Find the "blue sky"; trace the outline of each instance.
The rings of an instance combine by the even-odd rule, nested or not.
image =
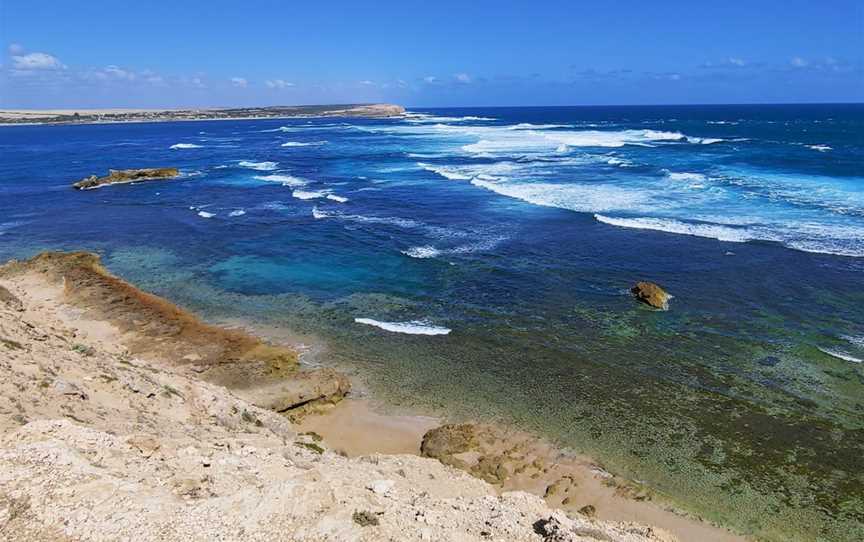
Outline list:
[[[614,1],[392,1],[362,2],[190,1],[86,1],[0,0],[0,43],[3,49],[0,71],[0,107],[175,107],[370,102],[393,102],[413,106],[550,105],[811,102],[864,101],[864,4],[861,0],[684,2]]]

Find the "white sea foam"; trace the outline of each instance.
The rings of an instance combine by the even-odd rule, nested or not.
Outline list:
[[[172,146],[171,144],[170,149],[188,149],[201,148],[202,146],[197,144],[187,143],[178,143],[173,145]]]
[[[315,205],[312,212],[314,218],[319,219],[331,218],[361,223],[378,224],[391,225],[407,229],[420,228],[426,228],[432,230],[435,228],[414,220],[396,217],[386,217],[359,215],[343,213],[338,211],[329,211],[320,209]]]
[[[237,217],[242,216],[246,214],[246,211],[242,209],[238,209],[240,210],[235,210],[230,212],[228,216],[233,217]]]
[[[316,199],[325,197],[328,193],[321,191],[309,191],[295,190],[291,193],[293,197],[298,199],[305,200]]]
[[[281,144],[281,147],[297,147],[314,146],[318,146],[322,145],[327,144],[327,141],[323,141],[305,142],[300,142],[292,141],[286,142]]]
[[[418,320],[406,322],[385,322],[367,318],[355,318],[354,322],[380,328],[390,332],[417,335],[446,335],[450,333],[452,329],[433,325],[425,321]]]
[[[346,197],[341,196],[332,194],[327,194],[326,197],[327,199],[341,203],[345,203],[350,200]]]
[[[638,209],[650,203],[645,194],[623,187],[607,185],[582,185],[539,183],[523,183],[507,182],[489,175],[479,175],[470,181],[473,185],[493,191],[499,194],[518,199],[537,205],[566,209],[581,212],[591,212],[632,209]]]
[[[296,187],[307,185],[307,181],[293,176],[282,174],[272,174],[270,175],[260,175],[254,176],[255,179],[264,181],[281,183],[285,186]]]
[[[402,253],[413,258],[423,259],[436,257],[440,255],[441,251],[433,246],[429,245],[424,246],[415,246],[401,252]]]
[[[696,144],[710,144],[717,143],[725,141],[724,139],[716,138],[708,138],[688,136],[685,138],[688,142]]]
[[[275,170],[278,166],[277,162],[267,161],[258,162],[246,161],[239,161],[238,164],[241,167],[263,171],[270,171]]]
[[[754,238],[746,229],[740,229],[716,224],[688,223],[672,219],[643,217],[635,218],[618,218],[595,214],[594,216],[598,221],[618,227],[652,230],[678,234],[690,235],[715,239],[730,242],[746,242]]]
[[[823,347],[817,347],[819,350],[828,355],[844,361],[855,363],[864,363],[862,359],[841,351],[835,349]]]
[[[857,336],[843,335],[841,338],[860,348],[864,349],[864,336]]]
[[[419,162],[416,164],[425,170],[433,172],[446,178],[452,180],[470,180],[471,176],[459,172],[456,168],[445,166],[437,166]]]
[[[825,152],[833,150],[831,146],[826,145],[818,144],[816,145],[807,145],[808,148],[822,152]]]
[[[666,174],[671,180],[678,181],[704,181],[708,178],[703,174],[699,173],[683,172],[671,172],[667,171]]]
[[[197,213],[199,217],[205,218],[211,218],[215,216],[215,214],[213,213],[208,212],[204,211],[200,211]]]

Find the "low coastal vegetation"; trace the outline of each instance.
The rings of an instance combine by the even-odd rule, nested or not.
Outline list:
[[[301,117],[366,117],[375,118],[396,116],[404,114],[404,108],[398,105],[386,104],[347,104],[337,105],[281,106],[237,108],[153,109],[93,109],[71,110],[0,110],[0,124],[80,124],[103,123],[210,120],[282,118]]]

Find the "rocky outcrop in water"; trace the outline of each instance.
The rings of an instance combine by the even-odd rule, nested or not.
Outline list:
[[[668,310],[668,301],[672,296],[661,287],[655,283],[644,281],[640,281],[630,290],[634,297],[639,301],[659,310]]]
[[[151,168],[119,170],[109,170],[109,174],[103,177],[99,177],[92,175],[77,182],[72,185],[76,190],[85,190],[97,188],[105,185],[130,183],[135,182],[172,179],[180,175],[178,168]]]

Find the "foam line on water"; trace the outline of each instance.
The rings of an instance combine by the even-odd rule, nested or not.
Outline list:
[[[452,330],[446,327],[436,326],[424,321],[418,320],[403,322],[390,322],[380,321],[368,318],[356,318],[353,320],[357,323],[373,326],[390,332],[403,334],[435,336],[436,335],[448,335]]]

